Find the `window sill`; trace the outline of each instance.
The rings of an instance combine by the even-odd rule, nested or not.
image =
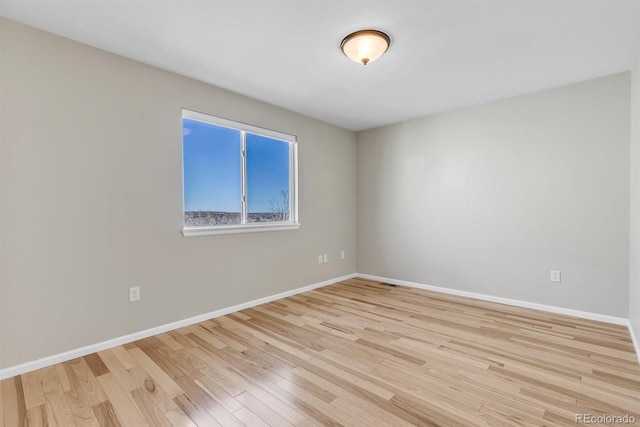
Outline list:
[[[182,233],[184,237],[190,237],[225,234],[234,234],[258,232],[283,231],[300,229],[301,223],[287,223],[285,224],[250,224],[242,225],[199,227],[184,227]]]

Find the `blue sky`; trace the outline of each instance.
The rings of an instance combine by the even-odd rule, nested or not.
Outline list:
[[[241,135],[239,131],[184,118],[183,123],[184,200],[185,211],[241,212]],[[282,190],[289,191],[289,143],[249,133],[246,138],[247,162],[247,201],[249,213],[270,211],[270,202],[280,197]]]

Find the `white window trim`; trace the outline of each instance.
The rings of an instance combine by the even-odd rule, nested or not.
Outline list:
[[[289,153],[289,168],[291,175],[289,186],[290,220],[285,222],[251,223],[213,226],[201,226],[191,227],[183,225],[182,235],[186,237],[227,234],[292,230],[299,229],[301,225],[298,219],[298,164],[297,140],[295,136],[217,117],[182,108],[182,117],[233,129],[241,131],[243,135],[242,142],[242,218],[246,218],[246,162],[244,158],[246,153],[244,135],[248,132],[288,142],[291,146]],[[183,215],[184,213],[184,188],[183,190]],[[184,169],[183,171],[183,184],[184,182]]]
[[[230,234],[277,231],[295,230],[300,228],[301,224],[299,223],[290,223],[269,223],[241,225],[232,225],[192,227],[184,227],[182,231],[184,237],[191,237],[213,235]]]

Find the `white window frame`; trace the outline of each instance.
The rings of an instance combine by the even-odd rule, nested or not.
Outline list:
[[[184,157],[182,162],[183,172],[183,228],[182,232],[185,237],[210,235],[291,230],[298,229],[301,225],[298,220],[298,165],[297,142],[296,136],[283,133],[198,112],[182,108],[182,118],[190,119],[236,130],[241,132],[241,204],[242,208],[241,217],[242,224],[234,224],[210,226],[184,226]],[[289,187],[290,210],[289,221],[253,223],[246,223],[247,214],[246,179],[246,133],[256,134],[290,143],[289,158],[289,170],[290,174]]]

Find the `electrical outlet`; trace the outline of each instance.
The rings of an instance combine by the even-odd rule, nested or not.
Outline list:
[[[324,256],[320,255],[318,257],[318,264],[322,264],[323,262],[323,257]]]
[[[343,261],[345,258],[345,251],[341,251],[340,256]]]
[[[328,256],[329,255],[325,254],[323,256],[323,262],[326,263],[328,262]]]
[[[129,301],[131,302],[135,302],[140,300],[140,287],[138,286],[134,287],[129,288]]]
[[[551,270],[550,273],[550,281],[553,282],[560,283],[561,281],[561,271],[557,270]]]

